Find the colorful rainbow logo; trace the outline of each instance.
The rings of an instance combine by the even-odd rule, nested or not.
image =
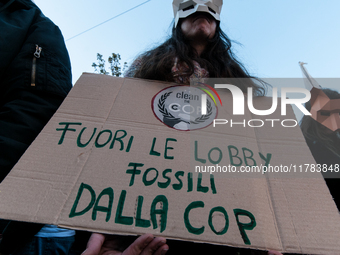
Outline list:
[[[201,82],[196,82],[199,84],[203,85],[208,88],[212,91],[214,92],[214,93],[217,97],[222,107],[222,102],[220,97],[215,89],[209,85]],[[217,103],[212,93],[209,91],[207,89],[198,87],[198,88],[208,94],[213,100],[216,106],[217,106]]]

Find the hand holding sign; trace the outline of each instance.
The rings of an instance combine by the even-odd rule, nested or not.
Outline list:
[[[96,233],[93,233],[88,243],[87,248],[82,255],[131,255],[152,255],[150,254],[159,255],[163,255],[167,252],[169,248],[167,244],[165,244],[166,240],[165,238],[159,237],[154,238],[151,234],[145,234],[136,239],[131,245],[122,252],[121,253],[122,246],[119,244],[127,237],[112,235],[104,235]],[[271,255],[281,255],[283,254],[277,251],[271,250],[266,254]],[[261,251],[259,254],[263,254]]]
[[[169,248],[166,244],[166,239],[161,237],[154,238],[152,234],[145,234],[139,237],[126,249],[122,252],[120,251],[121,247],[120,243],[124,237],[112,235],[104,235],[96,233],[93,233],[90,238],[87,245],[87,249],[81,255],[111,255],[115,254],[128,255],[162,255],[166,253]]]

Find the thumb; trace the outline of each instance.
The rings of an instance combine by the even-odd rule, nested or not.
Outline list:
[[[145,247],[149,244],[150,244],[153,239],[154,238],[152,234],[144,234],[136,239],[123,253],[123,255],[137,255],[141,254]]]
[[[279,252],[274,250],[269,250],[268,253],[268,255],[281,255],[283,254]]]
[[[92,233],[92,234],[87,244],[87,248],[86,249],[81,255],[99,255],[102,246],[105,240],[105,236],[101,234],[96,233]]]

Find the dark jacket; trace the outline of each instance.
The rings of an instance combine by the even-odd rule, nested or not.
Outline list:
[[[0,182],[2,181],[55,112],[62,102],[72,87],[70,59],[61,33],[58,27],[46,17],[34,3],[29,0],[0,0]],[[0,251],[7,252],[21,243],[20,238],[32,237],[42,226],[31,224],[27,226],[23,223],[18,224],[15,228],[8,227],[4,234],[0,247]],[[15,246],[11,247],[11,235],[15,231]]]
[[[327,148],[322,142],[305,137],[308,146],[317,164],[320,164],[322,171],[323,176],[331,194],[336,205],[340,212],[340,173],[339,169],[340,165],[340,157]],[[328,170],[326,173],[326,168]]]

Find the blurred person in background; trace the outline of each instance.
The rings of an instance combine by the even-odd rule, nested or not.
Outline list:
[[[319,164],[326,183],[339,211],[340,208],[340,173],[339,169],[340,161],[340,95],[337,91],[329,89],[319,89],[313,88],[312,93],[317,94],[315,100],[325,99],[321,105],[322,107],[318,104],[312,106],[310,102],[306,103],[306,109],[312,113],[312,116],[304,116],[301,121],[300,126],[306,140],[306,142],[317,164]]]

